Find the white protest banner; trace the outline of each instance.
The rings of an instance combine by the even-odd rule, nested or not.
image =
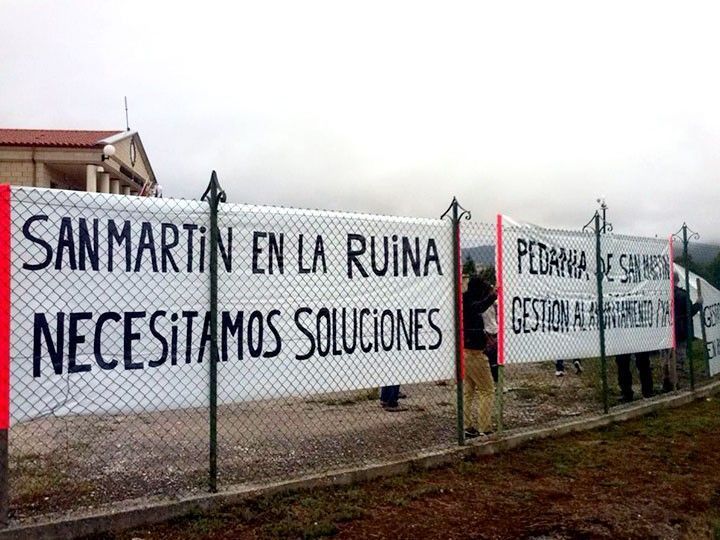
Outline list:
[[[698,315],[693,317],[693,331],[696,339],[703,339],[703,324],[705,328],[705,344],[707,351],[710,373],[710,377],[720,373],[720,291],[714,287],[708,282],[693,272],[689,272],[690,294],[691,300],[694,304],[698,298],[698,280],[700,284],[700,290],[703,301],[702,308]],[[676,264],[674,268],[678,272],[681,288],[685,289],[685,269],[681,266]]]
[[[12,187],[10,202],[12,245],[9,255],[11,268],[10,415],[15,422],[52,414],[136,412],[208,405],[209,326],[209,213],[207,203]],[[219,347],[218,402],[225,403],[448,379],[454,375],[452,230],[448,223],[437,220],[401,218],[222,204],[219,213],[218,338]]]
[[[499,357],[506,363],[593,357],[599,356],[599,330],[595,235],[591,233],[546,229],[529,224],[515,222],[504,216],[498,216],[497,263],[501,328]],[[612,355],[670,348],[672,344],[671,300],[671,248],[668,240],[663,240],[604,234],[601,239],[603,275],[603,307],[605,327],[606,353]]]

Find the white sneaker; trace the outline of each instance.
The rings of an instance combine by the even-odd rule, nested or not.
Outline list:
[[[566,374],[565,373],[564,371],[559,371],[559,370],[555,372],[555,376],[558,377],[562,377]]]

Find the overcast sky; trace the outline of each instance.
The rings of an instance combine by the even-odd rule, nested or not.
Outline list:
[[[480,220],[491,220],[497,212],[542,225],[580,227],[592,216],[598,195],[605,195],[616,232],[666,236],[686,221],[707,240],[720,240],[717,211],[720,192],[720,53],[719,10],[710,3],[606,2],[351,2],[149,2],[0,0],[0,122],[3,127],[103,129],[124,128],[123,95],[129,96],[131,129],[138,129],[166,196],[197,197],[202,193],[212,169],[216,169],[231,201],[431,217],[440,215],[454,194]]]

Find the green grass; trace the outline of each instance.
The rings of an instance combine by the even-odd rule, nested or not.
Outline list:
[[[221,528],[226,523],[222,516],[216,515],[212,515],[210,516],[197,516],[189,525],[188,532],[193,536],[207,535]]]
[[[446,489],[442,486],[431,484],[425,484],[413,490],[408,494],[407,498],[411,501],[422,499],[430,496],[442,494],[446,493]]]
[[[472,461],[462,461],[457,464],[456,468],[460,474],[470,474],[474,473],[477,469],[477,464]]]
[[[566,447],[560,447],[553,452],[553,464],[556,472],[562,476],[572,476],[572,472],[581,464],[583,464],[587,456],[584,449],[576,446],[568,446]]]
[[[82,481],[72,477],[66,470],[71,469],[71,464],[54,461],[50,458],[37,454],[26,454],[12,458],[10,466],[12,473],[11,477],[19,479],[16,485],[12,485],[13,498],[21,503],[31,503],[39,499],[43,499],[54,494],[71,492],[75,496],[79,498],[91,492],[93,488],[90,481]]]
[[[297,521],[291,518],[286,518],[277,522],[268,524],[261,528],[261,534],[266,537],[273,538],[299,538],[308,540],[326,537],[335,535],[338,531],[337,527],[331,520],[325,519],[304,525]]]

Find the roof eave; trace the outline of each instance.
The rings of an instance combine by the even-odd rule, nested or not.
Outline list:
[[[95,144],[103,146],[107,144],[114,144],[120,141],[132,136],[138,134],[138,132],[133,130],[127,130],[129,131],[120,132],[104,139],[101,139]]]

